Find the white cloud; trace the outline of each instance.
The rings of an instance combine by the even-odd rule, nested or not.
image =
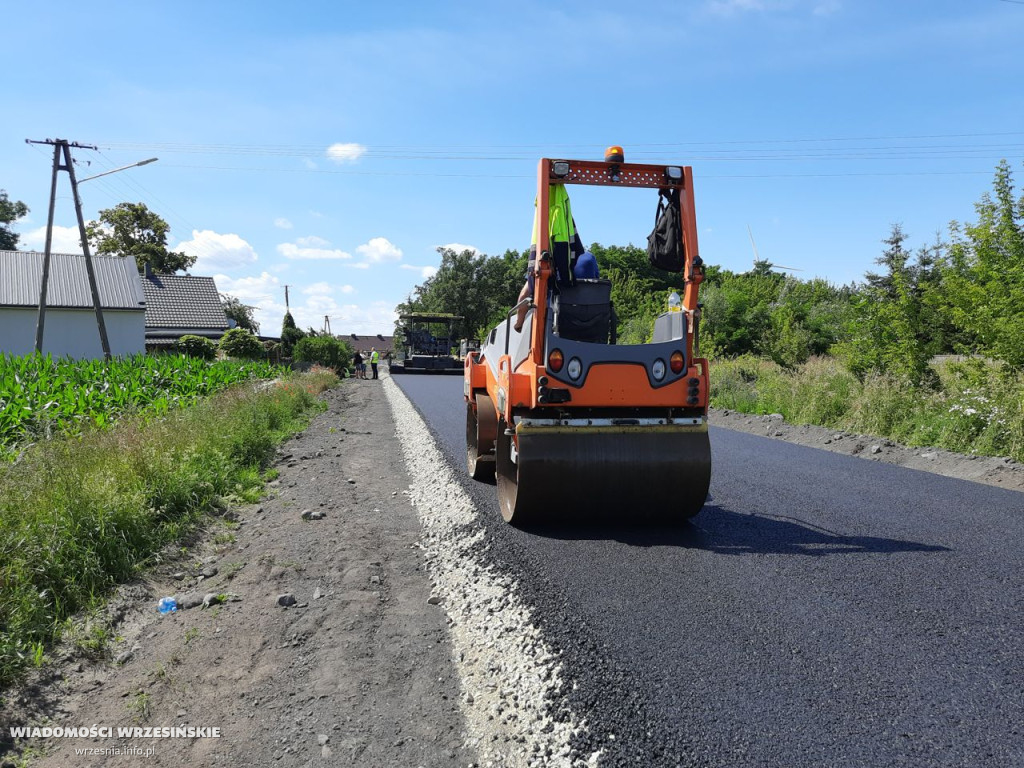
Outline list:
[[[282,243],[277,246],[278,253],[288,259],[297,260],[344,260],[352,258],[351,254],[339,249],[331,249],[323,247],[329,245],[329,241],[316,237],[297,238],[296,243]]]
[[[274,226],[283,229],[292,229],[294,224],[288,219],[283,217],[279,217],[274,220]]]
[[[434,266],[418,266],[407,264],[402,264],[401,268],[413,271],[418,271],[423,279],[428,279],[438,272],[438,268]]]
[[[344,266],[359,269],[369,269],[369,263],[365,262],[358,262],[356,263],[349,263]]]
[[[333,292],[331,286],[326,282],[317,282],[305,288],[302,292],[308,295],[328,295]]]
[[[223,274],[214,275],[214,281],[219,291],[234,296],[244,303],[258,308],[264,305],[272,305],[279,296],[283,300],[283,289],[279,279],[265,271],[258,276],[253,276],[238,278],[231,278]]]
[[[341,164],[354,162],[367,152],[366,146],[356,143],[335,143],[328,147],[326,151],[327,157],[336,163]]]
[[[481,251],[475,246],[458,243],[449,243],[437,247],[437,248],[450,250],[458,254],[468,250],[472,252],[476,255],[480,255]]]
[[[303,293],[310,295],[332,295],[336,290],[346,294],[354,292],[353,286],[349,285],[334,286],[324,281],[312,284],[303,290]]]
[[[376,335],[374,334],[392,335],[397,317],[393,302],[377,301],[365,305],[347,304],[329,306],[325,303],[314,306],[307,305],[299,308],[293,307],[292,312],[297,324],[303,328],[309,327],[322,328],[325,314],[329,317],[333,334],[339,334]]]
[[[383,237],[377,237],[371,239],[368,243],[357,246],[356,251],[362,255],[366,261],[374,263],[392,262],[401,260],[402,256],[402,251],[387,239]]]
[[[79,231],[77,227],[65,227],[54,224],[51,245],[51,252],[58,253],[82,254],[83,250],[80,244]],[[19,239],[19,246],[41,252],[45,251],[46,227],[44,226],[22,233]]]
[[[341,304],[335,299],[336,294],[349,295],[356,291],[351,285],[334,285],[323,280],[305,285],[292,285],[290,292],[290,311],[297,325],[303,329],[311,327],[319,330],[324,327],[324,316],[329,317],[333,333],[382,334],[389,335],[393,332],[395,316],[393,303],[380,301],[364,304]],[[254,314],[264,336],[279,336],[286,308],[284,302],[284,287],[280,280],[264,270],[259,276],[232,278],[222,274],[215,275],[214,279],[219,291],[236,297],[241,301],[255,308]]]
[[[196,274],[205,274],[236,269],[250,265],[258,260],[258,255],[250,244],[237,234],[222,234],[209,230],[192,230],[192,240],[180,242],[174,249],[198,257],[191,271]]]

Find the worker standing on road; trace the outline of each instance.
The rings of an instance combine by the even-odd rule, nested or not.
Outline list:
[[[370,354],[370,363],[372,371],[372,379],[378,379],[378,373],[379,353],[372,346]]]
[[[363,358],[358,349],[354,351],[353,360],[353,364],[355,368],[355,378],[365,378],[365,369],[363,361]]]

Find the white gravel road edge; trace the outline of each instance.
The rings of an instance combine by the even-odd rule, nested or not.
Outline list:
[[[389,376],[381,381],[393,415],[411,483],[408,494],[418,513],[422,528],[421,544],[434,592],[433,598],[447,614],[455,662],[462,688],[461,707],[467,724],[469,744],[476,749],[482,765],[580,767],[596,766],[601,752],[585,756],[573,755],[569,742],[573,735],[586,730],[586,723],[572,712],[566,722],[556,722],[549,716],[550,706],[564,689],[559,660],[542,639],[514,582],[497,573],[477,556],[489,543],[471,498],[460,485],[417,411]]]

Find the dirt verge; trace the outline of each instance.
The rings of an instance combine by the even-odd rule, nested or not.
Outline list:
[[[349,381],[325,395],[329,407],[304,433],[282,446],[276,465],[280,473],[262,504],[230,511],[210,526],[193,548],[168,558],[143,582],[123,587],[94,627],[108,622],[115,638],[105,658],[93,661],[68,649],[18,690],[7,694],[0,715],[0,765],[24,761],[43,768],[93,764],[104,756],[133,756],[151,765],[213,765],[244,768],[281,765],[442,766],[473,764],[476,753],[465,745],[464,723],[458,707],[459,691],[443,611],[433,604],[419,546],[420,522],[407,497],[409,484],[380,381]],[[112,736],[10,738],[10,727],[66,728],[95,726],[112,729]],[[219,729],[156,737],[143,731],[119,739],[118,728]],[[162,616],[156,607],[160,597],[175,595],[180,609]]]

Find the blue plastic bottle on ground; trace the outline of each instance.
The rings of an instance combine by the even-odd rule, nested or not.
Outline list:
[[[171,612],[175,612],[177,609],[177,605],[176,600],[172,597],[164,597],[159,602],[158,609],[161,614],[165,614]]]

